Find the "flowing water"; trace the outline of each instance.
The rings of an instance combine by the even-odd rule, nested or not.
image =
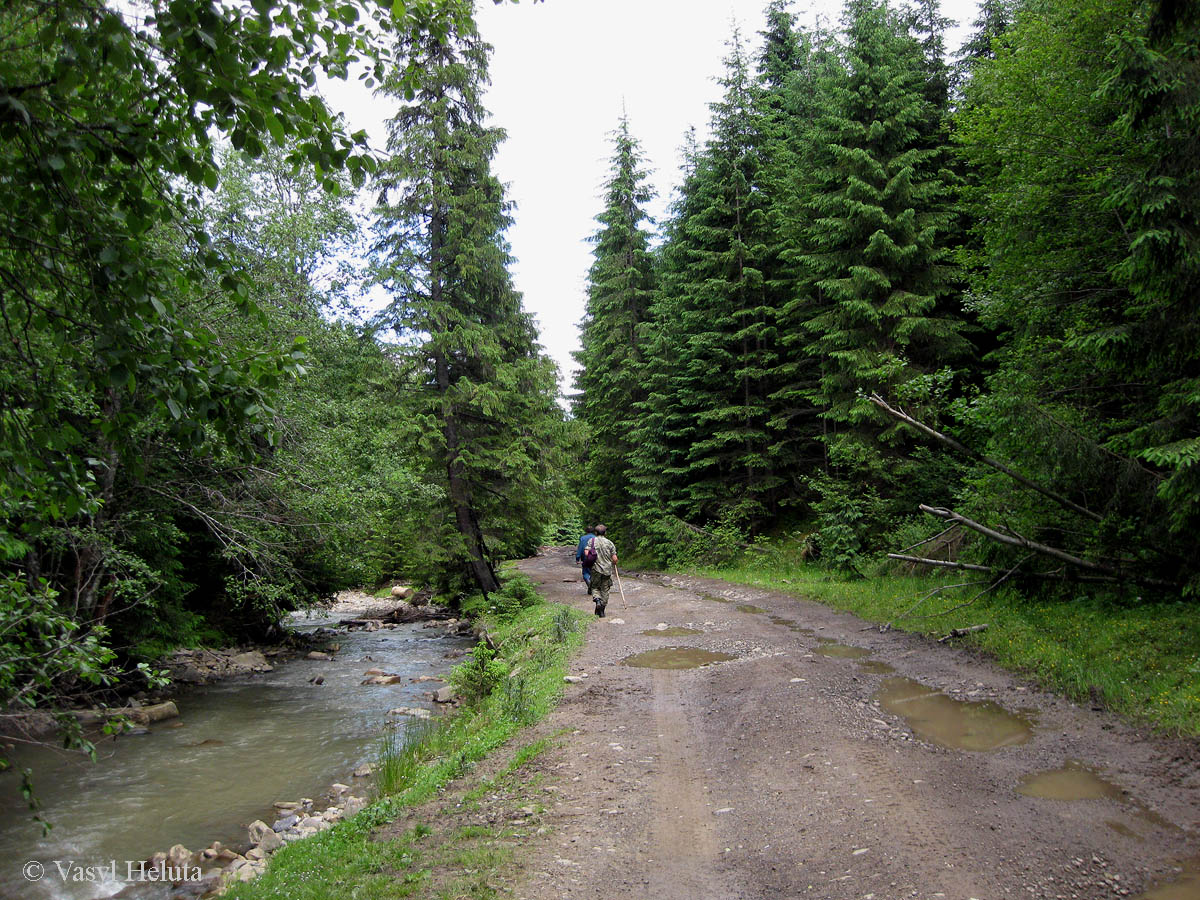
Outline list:
[[[78,755],[44,750],[20,754],[17,764],[31,767],[42,816],[54,825],[46,837],[20,803],[13,772],[0,777],[0,858],[11,871],[0,872],[0,897],[36,900],[93,898],[111,895],[123,886],[110,880],[63,883],[54,860],[97,866],[117,861],[118,877],[125,869],[125,860],[137,861],[179,842],[194,852],[218,840],[233,847],[246,841],[246,825],[257,818],[273,822],[273,801],[320,797],[333,781],[351,782],[352,770],[375,755],[388,711],[398,706],[430,706],[425,692],[440,686],[437,682],[362,686],[364,669],[375,668],[406,676],[446,673],[455,663],[444,654],[470,645],[471,641],[413,624],[386,630],[338,634],[341,648],[332,661],[296,660],[278,664],[271,673],[233,678],[177,696],[181,718],[152,725],[147,735],[127,735],[97,743],[98,764]],[[45,867],[45,876],[33,883],[22,877],[22,865],[35,859]],[[333,624],[333,619],[307,618],[294,620],[300,631]],[[308,683],[316,674],[325,677],[322,685]]]

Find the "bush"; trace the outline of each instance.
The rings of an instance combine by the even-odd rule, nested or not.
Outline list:
[[[508,665],[501,659],[496,658],[496,652],[483,643],[475,646],[469,659],[453,669],[450,675],[450,681],[459,697],[468,705],[475,705],[487,698],[508,675],[509,671]]]

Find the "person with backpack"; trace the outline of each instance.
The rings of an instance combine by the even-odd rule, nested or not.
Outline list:
[[[586,544],[584,557],[586,560],[588,551],[595,552],[595,559],[592,565],[591,594],[595,603],[595,616],[604,617],[616,564],[618,560],[615,545],[606,536],[606,526],[599,524],[595,528],[595,536]]]
[[[594,531],[594,527],[589,525],[579,539],[576,556],[576,562],[581,564],[583,577],[588,595],[592,595],[592,563],[595,559],[594,550],[591,555],[591,561],[585,560],[585,553],[589,542],[592,538]]]

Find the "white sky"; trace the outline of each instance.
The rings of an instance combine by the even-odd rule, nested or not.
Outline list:
[[[609,137],[624,109],[647,157],[650,181],[659,195],[650,212],[660,220],[678,180],[679,149],[690,125],[704,138],[709,118],[708,104],[721,96],[717,82],[735,18],[752,53],[756,53],[768,0],[551,0],[498,5],[480,0],[477,18],[481,33],[495,48],[486,103],[497,124],[509,133],[493,165],[517,206],[509,236],[516,261],[512,271],[527,310],[538,320],[542,344],[559,366],[563,391],[572,391],[573,351],[578,348],[578,325],[585,309],[585,282],[592,252],[585,239],[594,232],[612,149]],[[352,128],[367,128],[376,147],[384,146],[384,122],[394,110],[350,86],[334,83],[325,90],[332,105],[345,111]],[[805,23],[821,16],[836,24],[841,0],[798,0],[792,8]],[[977,0],[941,0],[944,16],[968,26],[977,16]],[[961,28],[947,36],[952,50],[962,41]]]

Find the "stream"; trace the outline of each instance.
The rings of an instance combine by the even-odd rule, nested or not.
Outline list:
[[[20,801],[15,772],[0,775],[0,857],[6,870],[0,873],[0,898],[17,900],[89,900],[114,894],[124,886],[120,880],[64,881],[56,865],[106,866],[115,860],[119,879],[127,860],[138,861],[178,843],[196,851],[216,841],[235,847],[246,841],[246,825],[256,819],[274,822],[273,801],[321,797],[335,780],[347,783],[360,796],[367,791],[350,773],[375,757],[388,711],[398,706],[432,706],[426,693],[441,686],[438,682],[362,686],[363,672],[371,667],[406,676],[445,675],[454,664],[446,652],[469,647],[474,641],[415,623],[389,630],[341,632],[332,640],[342,646],[331,661],[299,659],[278,663],[271,673],[231,678],[177,695],[180,718],[151,725],[148,734],[122,736],[97,742],[98,761],[48,748],[13,753],[16,767],[31,767],[42,816],[54,825],[46,837]],[[289,624],[301,632],[336,625],[336,618],[296,615]],[[44,876],[28,881],[22,869],[31,860],[43,864]],[[309,683],[316,674],[324,677],[323,685]]]

